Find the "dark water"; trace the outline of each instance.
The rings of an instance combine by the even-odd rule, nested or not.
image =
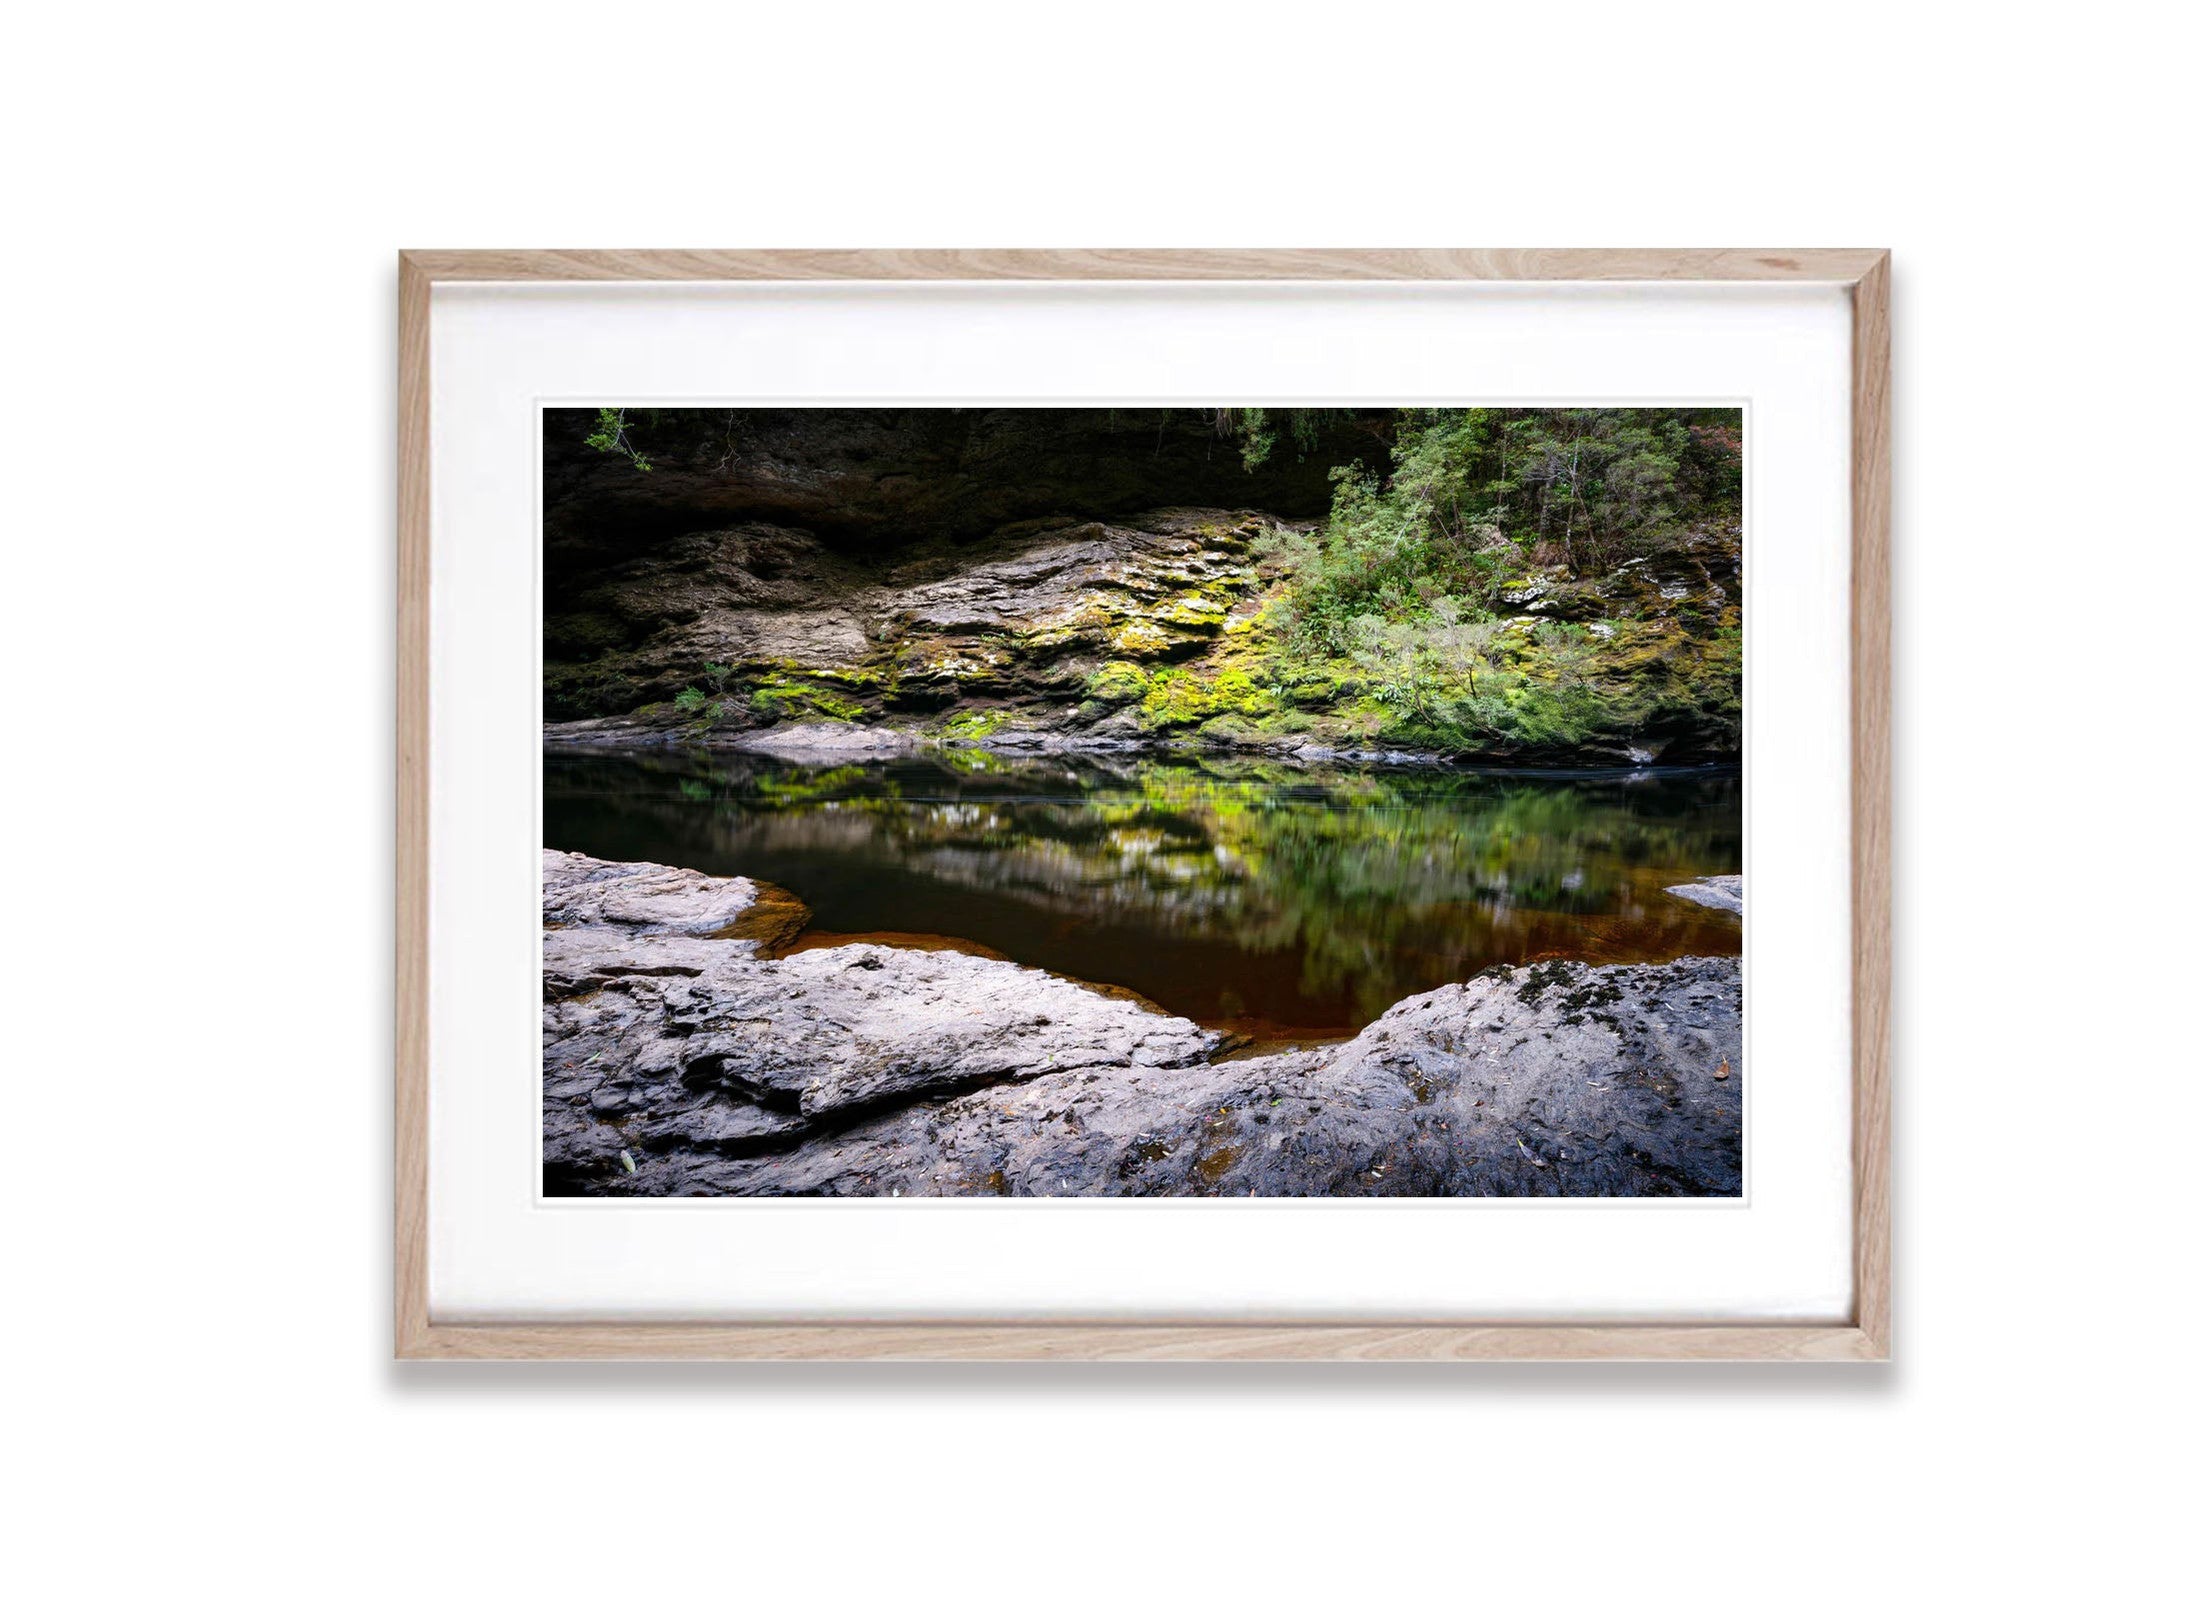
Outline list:
[[[757,877],[791,889],[813,909],[812,934],[940,934],[1078,978],[1129,987],[1176,1013],[1270,1037],[1353,1031],[1402,997],[1501,964],[1555,956],[1615,961],[1740,952],[1738,920],[1663,893],[1666,884],[1740,869],[1740,781],[1734,773],[1558,776],[1417,768],[1304,767],[1253,761],[1013,758],[984,753],[826,768],[684,749],[676,752],[546,754],[545,843],[554,848]]]

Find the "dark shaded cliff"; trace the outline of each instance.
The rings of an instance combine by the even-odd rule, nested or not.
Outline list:
[[[882,557],[934,540],[965,541],[1019,521],[1056,516],[1090,519],[1170,505],[1242,505],[1294,517],[1318,517],[1329,508],[1332,469],[1358,461],[1386,465],[1389,412],[1341,415],[1307,451],[1282,447],[1248,470],[1239,441],[1201,410],[778,408],[774,409],[630,411],[632,444],[649,468],[638,472],[630,456],[585,445],[598,422],[596,411],[552,410],[545,417],[544,492],[547,569],[553,595],[595,567],[638,556],[675,535],[755,521],[817,535],[826,546],[857,556]]]

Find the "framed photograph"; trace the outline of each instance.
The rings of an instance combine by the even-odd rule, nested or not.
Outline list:
[[[1888,1354],[1888,259],[1880,250],[409,252],[400,257],[400,589],[396,1348],[403,1358],[1882,1359]]]

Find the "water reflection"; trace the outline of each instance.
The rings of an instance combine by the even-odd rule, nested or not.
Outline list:
[[[1020,759],[989,754],[823,767],[685,749],[650,753],[553,751],[545,756],[545,843],[607,858],[648,860],[780,882],[811,905],[816,933],[944,934],[1089,981],[1124,985],[1183,1015],[1273,1037],[1353,1031],[1405,995],[1469,976],[1488,965],[1563,955],[1609,961],[1739,953],[1737,920],[1663,893],[1669,882],[1740,869],[1740,783],[1733,773],[1572,777],[1417,768],[1304,767],[1251,761]]]

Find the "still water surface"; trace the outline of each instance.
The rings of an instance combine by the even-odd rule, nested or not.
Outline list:
[[[1401,998],[1496,965],[1559,956],[1618,962],[1740,952],[1739,920],[1663,893],[1666,884],[1741,869],[1740,779],[1730,772],[1570,776],[1217,760],[1016,758],[972,751],[941,759],[808,767],[713,751],[548,752],[545,758],[545,843],[609,859],[650,861],[778,882],[812,908],[811,941],[868,933],[945,936],[1084,980],[1126,986],[1181,1015],[1265,1037],[1314,1037],[1353,1032]]]

